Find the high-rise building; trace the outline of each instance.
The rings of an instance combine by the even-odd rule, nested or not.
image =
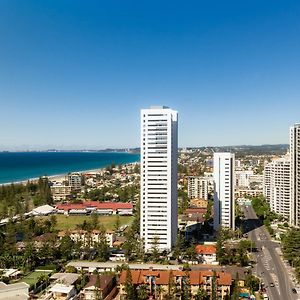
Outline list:
[[[145,251],[151,251],[155,243],[159,250],[169,250],[174,246],[176,242],[178,222],[177,218],[177,171],[178,149],[178,116],[177,112],[167,107],[161,106],[155,106],[148,109],[141,109],[141,185],[140,214],[140,235],[144,242]]]
[[[271,210],[287,218],[291,217],[290,216],[290,162],[289,157],[282,157],[271,162],[265,165],[264,170],[264,195],[269,203]]]
[[[235,155],[232,153],[214,153],[214,171],[213,169],[215,187],[214,194],[214,229],[216,230],[222,227],[230,228],[235,230],[235,204],[234,200],[235,182],[234,174],[235,168]]]
[[[80,190],[82,186],[82,175],[79,173],[75,172],[73,173],[69,173],[67,177],[68,177],[68,181],[69,187],[70,185],[73,190]]]
[[[191,199],[197,198],[200,199],[208,200],[209,193],[212,192],[213,188],[213,179],[209,177],[192,176],[188,176],[188,197]]]
[[[290,171],[291,193],[290,218],[290,224],[296,226],[300,226],[300,124],[296,124],[290,127],[290,165],[291,163]]]

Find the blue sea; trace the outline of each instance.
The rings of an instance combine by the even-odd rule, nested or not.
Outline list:
[[[108,166],[113,163],[117,164],[124,164],[139,161],[139,154],[121,153],[81,152],[0,152],[0,184],[26,180],[46,175],[47,176],[64,174],[70,172],[91,170]]]

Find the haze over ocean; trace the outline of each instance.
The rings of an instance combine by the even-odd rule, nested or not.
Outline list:
[[[0,184],[12,182],[16,182],[47,175],[47,176],[63,174],[70,172],[83,171],[105,167],[113,163],[117,164],[124,164],[139,161],[139,154],[121,153],[76,152],[75,152],[0,152]]]

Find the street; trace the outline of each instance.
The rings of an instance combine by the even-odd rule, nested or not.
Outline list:
[[[294,287],[286,268],[277,252],[276,248],[281,247],[278,243],[271,240],[270,236],[266,228],[261,223],[259,219],[258,219],[252,206],[243,206],[241,207],[245,215],[245,233],[247,233],[249,239],[255,242],[258,252],[253,252],[254,258],[257,263],[254,268],[253,273],[262,278],[263,285],[270,300],[293,300],[300,299],[300,297],[292,292],[292,288]]]

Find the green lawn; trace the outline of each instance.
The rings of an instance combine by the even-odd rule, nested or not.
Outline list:
[[[38,278],[42,275],[47,275],[51,273],[52,272],[42,271],[34,271],[30,273],[26,276],[21,279],[20,282],[24,282],[30,285],[30,286],[35,284],[38,280]]]
[[[84,220],[88,221],[90,220],[90,216],[72,216],[60,215],[56,215],[57,221],[56,229],[59,230],[71,230],[76,229],[76,225],[80,224],[84,222]],[[116,221],[117,217],[117,215],[112,215],[110,216],[99,216],[99,223],[103,225],[107,230],[111,230],[114,229],[114,225]],[[120,226],[124,225],[128,224],[127,225],[131,224],[132,220],[133,220],[133,216],[119,216],[120,220]],[[40,218],[45,219],[45,216]]]

